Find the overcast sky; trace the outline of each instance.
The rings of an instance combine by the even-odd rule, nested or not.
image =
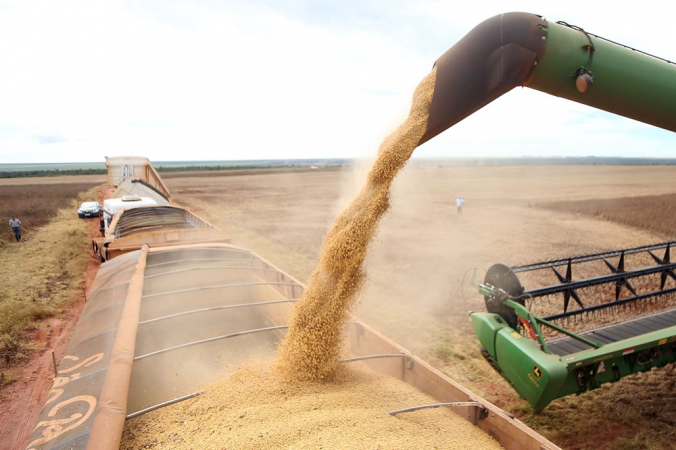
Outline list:
[[[674,0],[559,2],[528,1],[380,0],[362,1],[272,0],[6,1],[0,0],[0,163],[104,161],[104,156],[140,155],[155,161],[366,157],[374,155],[382,139],[406,117],[414,87],[431,68],[436,59],[481,21],[503,12],[526,11],[580,26],[593,33],[676,62],[676,41],[668,21],[676,15]],[[676,134],[527,89],[518,88],[416,150],[417,156],[615,156],[676,157]]]

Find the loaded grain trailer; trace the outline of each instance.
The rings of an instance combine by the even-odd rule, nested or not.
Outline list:
[[[146,206],[130,209],[123,209],[114,214],[103,240],[97,239],[94,245],[94,252],[104,261],[134,250],[139,250],[144,244],[151,247],[200,243],[229,243],[231,238],[221,230],[186,209],[172,206]]]
[[[127,195],[120,197],[115,197],[104,200],[103,209],[103,215],[100,221],[100,229],[101,237],[96,237],[92,239],[92,248],[95,254],[101,261],[106,261],[104,249],[105,237],[115,216],[125,210],[131,210],[135,208],[147,206],[156,206],[157,202],[153,198],[147,197],[140,197],[136,195]]]
[[[226,243],[148,248],[129,252],[103,264],[95,280],[90,294],[29,444],[30,449],[118,448],[125,420],[199,395],[206,384],[231,372],[242,360],[271,356],[286,330],[292,306],[305,289],[304,285],[252,252]],[[370,369],[404,381],[435,398],[497,440],[504,448],[541,450],[558,448],[513,417],[449,379],[426,363],[358,320],[352,319],[346,330],[346,364],[362,364]],[[402,409],[428,406],[407,403],[404,395],[399,404]]]

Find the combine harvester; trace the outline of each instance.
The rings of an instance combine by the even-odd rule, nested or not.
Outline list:
[[[126,419],[198,395],[204,384],[231,371],[240,359],[258,355],[271,355],[286,329],[292,306],[305,286],[253,253],[225,243],[181,244],[179,239],[171,245],[155,244],[119,255],[102,265],[29,443],[30,449],[117,449]],[[479,25],[436,62],[436,83],[427,130],[420,143],[425,142],[514,87],[527,86],[676,131],[676,65],[586,33],[583,29],[548,21],[537,15],[514,13],[497,16]],[[494,437],[504,448],[542,450],[559,448],[511,416],[457,384],[359,320],[351,320],[345,330],[345,363],[360,364],[407,382],[443,403],[432,406],[448,406]],[[503,327],[494,334],[509,342],[526,343],[549,358],[547,343],[530,341],[516,331],[521,322],[514,322],[513,314],[530,323],[534,333],[539,322],[522,309],[520,293],[500,283],[500,276],[488,280],[481,289],[500,310],[515,309],[505,320],[499,313],[489,312],[485,317]],[[508,367],[501,346],[496,346],[495,362]],[[604,373],[597,364],[589,369],[610,375],[617,373],[606,361]],[[514,371],[531,372],[530,361],[526,359]],[[122,239],[122,214],[113,228],[121,232],[112,242]],[[401,405],[403,410],[415,410],[429,405]],[[150,242],[161,227],[142,235]],[[658,270],[669,274],[664,256]],[[612,278],[610,282],[627,284],[628,279]],[[625,270],[621,263],[615,264],[618,274]],[[648,354],[634,361],[644,365]],[[585,383],[589,383],[588,372],[583,372]],[[508,268],[495,273],[512,273]],[[631,369],[621,366],[620,374]],[[473,313],[473,322],[482,316]]]

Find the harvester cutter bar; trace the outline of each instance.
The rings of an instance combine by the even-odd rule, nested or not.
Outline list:
[[[676,307],[662,312],[641,317],[631,320],[582,333],[579,335],[599,342],[604,345],[642,336],[648,333],[665,329],[676,326]],[[561,356],[565,356],[592,348],[581,341],[568,337],[553,340],[548,342],[548,348],[550,352]]]
[[[624,305],[634,303],[638,301],[669,294],[676,293],[676,288],[669,288],[671,289],[662,290],[648,293],[597,305],[589,306],[579,309],[543,317],[545,320],[552,321],[566,317],[570,317],[582,314],[605,309]]]

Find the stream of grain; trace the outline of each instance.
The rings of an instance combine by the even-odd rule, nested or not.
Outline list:
[[[325,239],[319,265],[312,275],[307,288],[295,307],[288,332],[279,349],[277,363],[279,369],[287,378],[299,380],[320,380],[329,379],[335,374],[341,350],[342,332],[358,293],[364,287],[365,277],[362,266],[370,243],[377,231],[378,223],[389,207],[389,189],[394,178],[405,165],[426,130],[429,108],[434,91],[435,71],[431,71],[420,83],[414,92],[412,106],[407,120],[381,144],[377,158],[368,175],[366,184],[349,206],[338,218]]]

